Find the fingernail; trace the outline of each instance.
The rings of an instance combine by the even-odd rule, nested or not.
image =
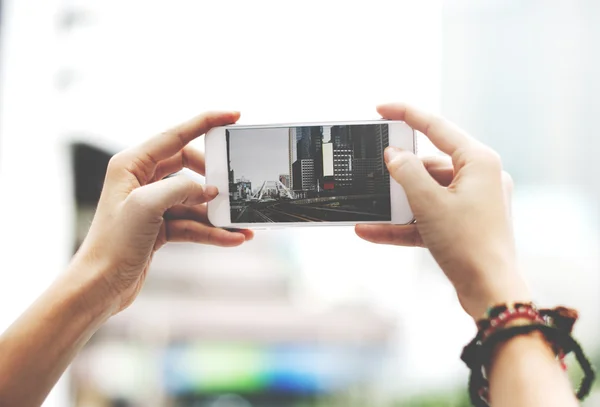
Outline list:
[[[214,186],[210,185],[206,185],[204,188],[204,191],[207,196],[212,197],[216,197],[218,194],[218,188]]]
[[[391,147],[387,147],[385,151],[384,156],[386,163],[388,163],[393,160],[401,154],[403,150],[397,147],[395,147],[389,146]]]

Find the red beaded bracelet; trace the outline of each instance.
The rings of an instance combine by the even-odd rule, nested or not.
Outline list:
[[[496,317],[492,319],[488,319],[489,323],[489,327],[483,331],[481,340],[484,341],[497,332],[509,326],[512,326],[512,322],[520,320],[524,320],[528,322],[524,325],[532,325],[537,324],[546,325],[550,324],[549,318],[542,316],[541,312],[537,310],[534,306],[524,306],[522,304],[516,307],[507,307]],[[565,362],[565,355],[563,351],[554,344],[550,344],[552,347],[563,370],[567,371],[567,366]]]
[[[508,325],[513,321],[520,319],[525,319],[533,323],[546,324],[546,320],[540,315],[540,313],[530,308],[525,308],[510,308],[500,313],[498,317],[491,319],[489,323],[489,327],[483,331],[482,340],[486,339],[495,332],[502,329]]]
[[[565,355],[573,351],[585,375],[580,387],[577,391],[577,396],[580,400],[588,395],[596,374],[580,346],[571,336],[572,330],[578,316],[577,311],[563,307],[539,310],[533,303],[516,303],[498,306],[488,309],[485,316],[477,322],[478,334],[465,348],[461,357],[470,369],[469,390],[471,401],[475,406],[489,406],[489,384],[485,372],[485,367],[489,364],[493,351],[497,345],[516,336],[528,334],[538,330],[546,339],[556,355],[561,367],[566,371]]]

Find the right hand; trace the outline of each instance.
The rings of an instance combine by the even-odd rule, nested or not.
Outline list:
[[[515,247],[510,214],[510,198],[513,183],[507,173],[503,172],[500,158],[496,152],[469,136],[465,132],[446,120],[400,104],[379,106],[378,111],[386,119],[401,120],[427,136],[435,146],[450,157],[436,157],[422,161],[410,152],[390,147],[386,151],[385,157],[390,174],[405,190],[416,220],[414,225],[356,225],[356,232],[361,238],[375,243],[427,247],[455,288],[462,306],[475,319],[481,318],[489,306],[512,301],[530,301],[530,295],[522,277],[517,270]]]

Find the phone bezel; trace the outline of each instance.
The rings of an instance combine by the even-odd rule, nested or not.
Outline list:
[[[205,178],[207,184],[216,186],[219,191],[219,195],[208,204],[208,219],[214,226],[226,228],[234,228],[263,229],[302,226],[351,226],[359,223],[408,224],[415,220],[403,187],[390,178],[391,221],[319,222],[290,222],[268,223],[232,223],[230,213],[229,187],[226,138],[226,129],[240,129],[286,127],[349,125],[378,124],[388,124],[389,140],[389,145],[401,148],[416,153],[416,137],[413,129],[404,122],[389,120],[365,120],[360,121],[314,122],[253,125],[237,124],[212,128],[205,136]]]

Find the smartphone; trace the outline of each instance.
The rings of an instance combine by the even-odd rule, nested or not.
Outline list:
[[[372,120],[371,121],[256,125],[234,125],[212,128],[205,137],[206,183],[218,187],[219,195],[208,204],[208,219],[216,227],[261,229],[287,226],[330,225],[353,225],[359,223],[378,223],[407,224],[413,222],[413,215],[403,188],[391,178],[384,162],[384,151],[387,146],[396,146],[416,153],[416,141],[413,129],[402,121]]]

